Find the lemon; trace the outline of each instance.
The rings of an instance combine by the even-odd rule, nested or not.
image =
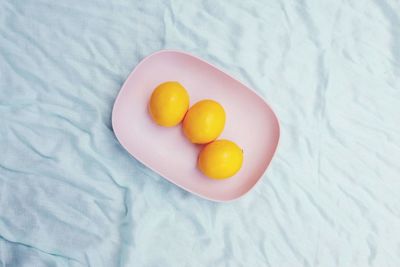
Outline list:
[[[208,143],[216,139],[220,135],[224,128],[226,116],[223,108],[218,102],[211,100],[203,100],[198,102],[189,109],[184,119],[183,124],[183,130],[185,135],[192,143],[199,144],[203,144]]]
[[[198,168],[207,176],[214,179],[224,179],[232,176],[237,173],[240,169],[242,165],[243,161],[243,152],[241,148],[233,142],[228,140],[218,140],[206,145],[202,150],[199,155],[198,160]]]
[[[170,82],[165,82],[157,86],[153,92],[150,99],[148,108],[151,116],[154,121],[158,124],[162,126],[169,127],[175,126],[180,123],[183,119],[189,107],[189,96],[185,88],[179,83],[175,81],[168,81]]]

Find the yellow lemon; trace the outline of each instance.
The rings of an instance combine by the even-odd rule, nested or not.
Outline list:
[[[154,121],[158,124],[162,126],[169,127],[175,126],[180,123],[183,119],[189,107],[189,96],[187,92],[183,86],[179,83],[174,81],[168,81],[170,82],[165,82],[157,86],[153,92],[150,99],[148,108],[151,116]]]
[[[203,100],[198,102],[189,109],[184,119],[183,124],[183,130],[186,137],[193,143],[199,144],[203,144],[208,143],[214,140],[220,135],[224,128],[226,116],[223,108],[220,104],[215,101],[211,100]]]
[[[234,142],[227,140],[218,140],[206,145],[202,150],[199,155],[198,160],[198,168],[207,176],[214,179],[224,179],[232,176],[237,173],[240,169],[242,165],[243,161],[243,152],[241,148],[237,146]]]

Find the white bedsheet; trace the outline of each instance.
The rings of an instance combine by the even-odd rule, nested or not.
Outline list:
[[[1,0],[0,9],[0,266],[164,266],[266,266],[279,267],[320,266],[329,267],[400,266],[400,1],[311,1],[174,1],[80,0],[62,1],[40,0]],[[112,105],[124,80],[137,63],[148,54],[163,48],[181,49],[199,56],[230,73],[262,94],[278,115],[281,125],[281,138],[277,153],[261,182],[244,199],[226,204],[218,204],[198,198],[178,188],[150,171],[125,152],[115,139],[110,122]]]

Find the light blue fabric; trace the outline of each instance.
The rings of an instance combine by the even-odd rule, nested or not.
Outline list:
[[[275,267],[318,266],[400,266],[400,1],[311,1],[174,1],[80,0],[62,1],[40,0],[1,0],[0,5],[0,266],[165,266],[271,266]],[[219,204],[200,199],[172,185],[143,166],[122,149],[114,136],[110,121],[113,102],[124,80],[137,63],[148,54],[163,48],[181,49],[197,55],[227,71],[262,94],[276,112],[281,122],[281,141],[276,155],[261,182],[243,199],[231,203]]]

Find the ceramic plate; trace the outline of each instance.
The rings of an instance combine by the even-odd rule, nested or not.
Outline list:
[[[265,100],[248,87],[229,75],[203,60],[184,52],[167,50],[163,50],[155,53],[142,60],[127,78],[115,102],[112,117],[112,125],[117,138],[123,147],[134,157],[169,181],[186,190],[207,199],[217,201],[229,201],[240,197],[252,189],[264,174],[275,152],[279,138],[279,126],[277,118]],[[171,128],[167,128],[156,125],[151,119],[148,113],[147,107],[150,96],[155,87],[159,84],[167,81],[178,81],[186,88],[190,96],[191,105],[202,99],[212,99],[221,103],[226,112],[226,123],[225,128],[219,139],[228,139],[237,143],[244,150],[244,161],[241,170],[234,176],[225,180],[212,180],[203,175],[196,167],[197,159],[201,146],[192,144],[183,136],[181,125]]]

